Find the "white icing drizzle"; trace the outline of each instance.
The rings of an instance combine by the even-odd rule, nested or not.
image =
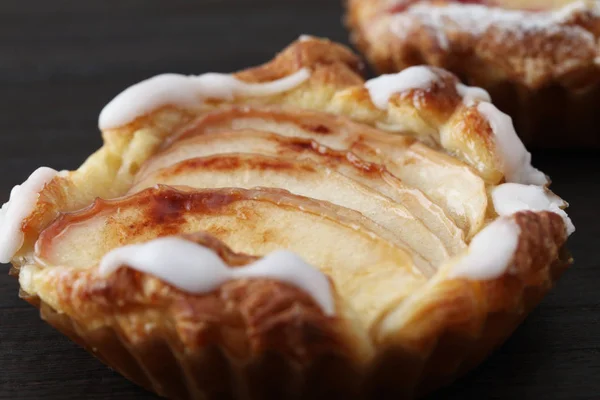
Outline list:
[[[531,164],[532,155],[526,149],[524,145],[516,133],[511,117],[497,109],[493,104],[485,102],[480,102],[477,107],[478,111],[487,119],[495,136],[496,148],[503,166],[503,171],[507,182],[540,185],[546,185],[548,180],[544,173],[535,168]]]
[[[504,174],[507,181],[526,184],[546,185],[548,180],[544,173],[535,168],[531,164],[532,157],[516,133],[511,117],[502,112],[492,104],[489,93],[483,89],[476,87],[470,87],[458,82],[455,87],[457,92],[463,99],[463,103],[468,106],[473,106],[478,102],[477,109],[481,115],[487,119],[495,138],[497,154],[501,161]],[[374,105],[380,109],[385,110],[393,94],[409,90],[429,88],[435,83],[440,81],[440,77],[427,66],[415,66],[406,69],[396,74],[388,74],[369,80],[365,84]]]
[[[477,105],[478,110],[488,121],[495,136],[497,148],[503,163],[505,176],[508,183],[497,186],[492,192],[492,200],[496,211],[500,217],[476,235],[469,246],[468,253],[454,265],[448,276],[454,278],[461,277],[477,280],[495,279],[510,269],[510,262],[518,245],[520,229],[511,216],[522,210],[554,212],[563,218],[569,236],[575,231],[575,227],[565,211],[566,203],[561,199],[546,189],[548,181],[546,176],[531,165],[531,155],[516,134],[511,118],[497,109],[494,105],[488,102],[482,102]]]
[[[461,83],[456,83],[456,92],[461,96],[466,106],[476,106],[480,114],[487,119],[495,138],[497,154],[501,161],[504,174],[507,181],[526,184],[546,185],[548,180],[544,173],[535,168],[531,164],[532,157],[516,133],[511,117],[502,112],[491,103],[491,98],[488,92],[481,88],[467,86]],[[369,80],[365,84],[374,105],[380,109],[385,110],[393,94],[409,90],[429,88],[441,79],[432,69],[426,66],[415,66],[406,69],[396,74],[388,74]],[[384,125],[378,126],[385,129]]]
[[[437,4],[426,2],[420,2],[409,7],[404,11],[394,16],[394,21],[390,27],[393,33],[402,38],[407,38],[417,21],[427,27],[435,37],[439,47],[445,50],[449,49],[449,41],[445,31],[465,31],[475,35],[482,35],[490,28],[500,26],[521,37],[528,32],[538,32],[543,31],[553,34],[559,31],[572,37],[579,37],[593,45],[594,39],[593,34],[580,26],[564,25],[579,13],[589,10],[596,15],[600,12],[597,4],[590,8],[589,2],[579,1],[558,9],[543,11],[532,11],[513,9],[508,9],[486,5],[457,3]]]
[[[172,105],[184,107],[200,103],[206,99],[212,98],[230,101],[240,96],[266,96],[291,90],[306,81],[310,76],[310,71],[304,68],[284,78],[275,81],[262,83],[247,83],[239,80],[230,74],[209,73],[197,76],[189,76],[177,74],[162,74],[143,81],[128,88],[118,95],[104,107],[99,118],[99,126],[101,130],[114,128],[125,125],[139,117],[165,105]]]
[[[187,292],[194,293],[206,293],[214,290],[230,280],[260,278],[275,279],[300,288],[312,296],[326,315],[335,315],[335,306],[330,284],[325,275],[317,269],[304,262],[299,256],[287,251],[276,251],[253,263],[242,267],[231,268],[214,252],[210,249],[187,240],[175,237],[164,237],[146,243],[125,246],[114,250],[105,255],[100,264],[99,272],[106,277],[122,266],[127,266],[140,271],[151,274]]]
[[[51,168],[42,167],[34,171],[24,183],[13,188],[10,195],[10,200],[1,207],[0,212],[0,262],[7,263],[11,260],[23,244],[24,236],[22,229],[23,221],[31,214],[35,207],[40,193],[48,182],[49,182],[59,173]]]
[[[314,36],[306,34],[301,34],[298,39],[300,42],[304,42],[309,41],[315,38],[314,37]]]
[[[488,92],[481,88],[468,86],[461,83],[456,83],[456,90],[463,99],[463,103],[468,106],[473,105],[476,101],[487,102],[491,102],[491,98]]]
[[[493,222],[477,234],[471,241],[467,254],[459,260],[451,269],[448,276],[451,278],[465,278],[475,280],[488,280],[497,278],[503,275],[509,267],[518,245],[519,238],[521,231],[517,223],[512,218],[498,218]]]
[[[385,74],[373,79],[366,81],[365,86],[369,93],[372,102],[377,108],[385,110],[393,94],[416,89],[426,89],[430,88],[435,84],[441,82],[441,77],[434,72],[429,66],[413,66],[395,74]],[[476,101],[491,102],[491,97],[487,91],[478,87],[471,87],[458,82],[455,87],[457,93],[462,97],[464,104],[471,105]]]
[[[517,223],[512,217],[515,213],[526,210],[535,211],[549,211],[557,214],[563,218],[569,236],[576,230],[573,224],[563,208],[567,205],[563,200],[542,186],[508,183],[497,186],[492,192],[492,198],[495,210],[501,216],[477,234],[470,243],[467,254],[454,265],[449,273],[449,278],[464,278],[476,280],[496,279],[510,269],[510,262],[517,248],[521,231]]]
[[[510,215],[524,210],[539,211],[549,211],[560,215],[564,220],[568,235],[576,231],[574,225],[569,217],[563,208],[566,207],[566,202],[543,187],[532,185],[525,185],[513,183],[507,183],[497,186],[492,192],[492,198],[495,209],[498,214],[502,216]]]
[[[395,74],[385,74],[373,79],[366,81],[365,86],[368,91],[374,105],[380,109],[386,109],[389,101],[393,94],[415,89],[426,89],[431,87],[432,83],[439,79],[437,75],[429,68],[425,66],[413,66]]]

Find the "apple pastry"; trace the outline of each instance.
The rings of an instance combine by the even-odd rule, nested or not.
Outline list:
[[[99,122],[105,145],[76,170],[58,172],[43,166],[12,191],[10,200],[2,209],[0,256],[19,280],[22,298],[40,308],[42,318],[129,379],[167,398],[353,398],[381,394],[414,398],[447,384],[479,363],[508,337],[572,261],[564,245],[574,228],[564,209],[568,204],[550,191],[548,177],[531,165],[531,156],[517,136],[509,117],[496,109],[485,90],[464,85],[453,74],[434,67],[414,67],[367,81],[361,77],[362,63],[344,46],[305,35],[264,65],[233,74],[159,75],[124,90],[101,111]]]
[[[594,0],[347,0],[348,14],[347,21],[352,33],[352,39],[379,72],[388,73],[423,64],[446,68],[468,84],[482,87],[490,93],[495,105],[513,117],[518,133],[525,142],[544,147],[579,146],[600,146],[600,134],[597,128],[600,122],[596,107],[600,99],[600,1]]]

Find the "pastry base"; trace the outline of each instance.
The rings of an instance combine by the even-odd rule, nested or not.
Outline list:
[[[43,319],[103,362],[133,382],[164,397],[172,399],[317,399],[418,398],[452,382],[481,363],[487,356],[507,339],[532,309],[537,306],[550,287],[529,286],[523,294],[521,303],[515,307],[509,304],[505,310],[489,315],[482,329],[476,337],[456,334],[442,336],[430,354],[418,354],[392,346],[385,349],[367,366],[357,366],[339,356],[323,356],[305,365],[298,365],[276,353],[268,353],[259,358],[243,361],[237,360],[227,354],[217,345],[205,348],[200,351],[186,351],[176,338],[155,334],[145,336],[143,341],[132,343],[113,326],[90,330],[66,314],[57,312],[37,297],[21,292],[21,297],[38,308]],[[551,266],[553,283],[572,261],[567,251],[563,249],[560,260]]]

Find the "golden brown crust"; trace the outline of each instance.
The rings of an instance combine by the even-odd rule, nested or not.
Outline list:
[[[285,77],[303,68],[308,68],[313,71],[312,79],[317,82],[334,84],[340,87],[361,84],[361,77],[365,71],[365,67],[361,60],[346,47],[327,40],[306,39],[297,41],[279,54],[271,61],[263,65],[238,72],[235,76],[246,82],[268,82]]]
[[[158,186],[122,199],[153,159],[194,136],[235,130],[234,125],[250,118],[293,131],[295,139],[281,140],[280,146],[299,146],[337,165],[341,158],[366,177],[371,174],[397,188],[404,184],[397,173],[427,166],[427,176],[443,184],[451,174],[470,184],[468,201],[453,201],[458,207],[477,203],[471,219],[451,221],[450,211],[440,211],[465,237],[471,238],[497,215],[487,200],[489,190],[506,179],[490,122],[472,105],[463,101],[456,76],[439,69],[430,70],[437,77],[429,86],[393,94],[386,110],[375,107],[360,75],[361,67],[356,57],[344,47],[320,39],[297,41],[268,64],[236,74],[247,82],[267,82],[308,67],[313,73],[301,86],[277,95],[203,104],[188,108],[168,106],[149,113],[124,126],[102,132],[106,144],[78,170],[57,177],[43,189],[33,214],[24,222],[25,244],[13,261],[26,299],[41,309],[42,317],[137,383],[173,398],[194,398],[237,390],[231,397],[248,398],[288,384],[309,399],[315,390],[341,390],[347,398],[387,390],[409,398],[447,383],[481,361],[486,354],[502,342],[549,289],[569,261],[562,252],[566,239],[565,224],[558,215],[546,212],[522,212],[513,217],[522,231],[511,268],[498,278],[485,281],[447,278],[453,262],[444,265],[428,282],[416,266],[406,296],[399,287],[380,315],[365,323],[351,299],[341,297],[343,284],[332,277],[337,317],[327,317],[308,294],[295,287],[269,279],[233,280],[206,294],[188,294],[148,274],[124,267],[108,277],[100,276],[95,265],[70,265],[67,259],[49,262],[50,243],[63,235],[64,228],[76,227],[91,215],[124,215],[133,201],[142,217],[139,224],[105,223],[117,245],[160,236],[180,234],[185,212],[228,213],[252,222],[253,207],[239,213],[225,205],[253,196],[273,207],[287,207],[344,225],[383,241],[383,229],[353,210],[271,189],[215,189],[186,193]],[[231,267],[248,264],[254,257],[235,253],[215,238],[198,233],[185,238],[212,248]],[[405,136],[385,134],[377,126],[410,125]],[[436,207],[447,195],[431,192],[420,196]],[[401,252],[397,251],[393,269],[400,269]],[[266,233],[255,241],[270,241]],[[279,134],[276,128],[266,128],[265,132]]]

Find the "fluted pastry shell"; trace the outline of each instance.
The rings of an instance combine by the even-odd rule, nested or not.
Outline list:
[[[316,398],[338,396],[357,398],[374,395],[420,396],[446,384],[478,364],[505,339],[540,300],[571,261],[565,249],[568,232],[566,214],[536,206],[499,217],[492,200],[493,189],[508,181],[495,127],[477,105],[485,100],[462,98],[458,78],[440,69],[430,69],[438,81],[426,87],[416,87],[391,96],[385,110],[377,106],[361,75],[361,63],[348,49],[325,40],[306,37],[292,44],[269,63],[234,75],[243,82],[271,82],[307,68],[309,77],[295,87],[271,95],[212,98],[195,104],[157,107],[121,126],[103,129],[104,146],[75,171],[57,174],[41,189],[34,209],[22,224],[23,244],[12,259],[13,273],[19,276],[22,297],[40,308],[42,318],[133,381],[167,398]],[[232,279],[206,293],[191,293],[128,264],[107,276],[97,266],[114,249],[171,235],[213,250],[229,268],[241,268],[280,247],[294,251],[328,278],[335,312],[329,315],[317,300],[297,286],[270,278]],[[504,269],[484,279],[455,274],[478,235],[499,220],[519,232]],[[404,125],[402,133],[390,134],[381,126]]]
[[[352,42],[361,50],[377,71],[384,73],[398,71],[413,65],[425,64],[445,68],[456,74],[468,84],[482,87],[489,91],[495,104],[502,110],[512,116],[520,136],[526,143],[542,147],[596,147],[600,145],[600,138],[597,127],[600,122],[595,109],[600,90],[600,71],[598,39],[600,32],[600,6],[596,0],[559,0],[555,1],[515,0],[488,0],[463,2],[452,0],[347,0],[347,21],[351,34]]]

